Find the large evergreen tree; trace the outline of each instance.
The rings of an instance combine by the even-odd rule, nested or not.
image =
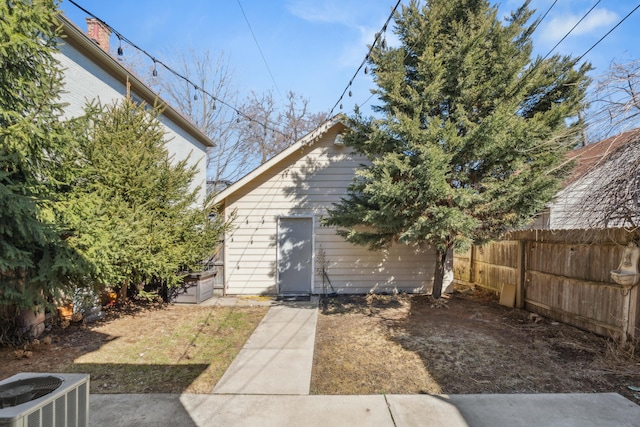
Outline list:
[[[81,273],[78,265],[81,261],[68,247],[62,238],[63,233],[55,224],[53,215],[57,182],[52,178],[61,176],[58,170],[60,156],[65,150],[68,139],[60,119],[62,112],[58,99],[62,78],[55,56],[57,41],[57,1],[1,0],[0,5],[0,305],[12,321],[12,310],[42,305],[48,297],[57,295],[72,283],[74,275]]]
[[[580,122],[571,121],[582,107],[590,67],[587,63],[577,68],[571,57],[532,58],[531,36],[535,27],[527,2],[503,22],[498,17],[498,9],[485,0],[427,0],[423,6],[414,0],[396,16],[396,31],[401,44],[396,48],[375,47],[369,60],[381,105],[374,107],[377,116],[365,117],[358,111],[349,121],[351,130],[345,137],[346,143],[367,156],[372,163],[359,170],[347,197],[331,211],[326,224],[340,227],[338,232],[351,242],[379,249],[397,242],[435,249],[437,256],[433,290],[434,299],[440,297],[447,254],[453,249],[496,236],[510,227],[517,226],[540,210],[553,195],[566,171],[563,155],[574,144]]]
[[[220,216],[209,221],[210,206],[199,204],[197,196],[199,189],[190,188],[196,172],[196,166],[189,166],[188,159],[176,160],[167,152],[165,132],[158,118],[159,111],[144,105],[136,105],[129,97],[117,104],[104,106],[96,105],[88,106],[85,115],[73,121],[75,148],[66,165],[75,178],[66,196],[62,221],[70,231],[69,244],[92,263],[94,269],[90,276],[95,285],[122,287],[135,286],[155,280],[171,285],[179,284],[181,278],[176,274],[181,270],[196,270],[199,262],[210,256],[217,245],[225,225]]]

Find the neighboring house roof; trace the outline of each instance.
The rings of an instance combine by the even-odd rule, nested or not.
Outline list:
[[[59,15],[58,19],[62,25],[62,33],[64,38],[64,42],[72,46],[88,58],[92,60],[108,73],[122,81],[128,80],[128,81],[133,92],[149,105],[160,105],[162,108],[162,114],[175,123],[191,136],[207,147],[214,147],[215,143],[183,115],[172,107],[144,83],[134,74],[126,68],[116,59],[98,45],[95,41],[90,38],[72,22],[63,15]]]
[[[267,161],[250,172],[239,180],[229,186],[215,196],[214,203],[219,203],[243,187],[257,177],[285,158],[306,146],[310,146],[322,137],[325,133],[338,124],[345,126],[344,115],[338,114],[325,122],[315,129]]]
[[[571,174],[564,182],[564,186],[568,186],[581,178],[594,169],[602,165],[615,151],[640,138],[640,127],[632,130],[622,133],[572,151],[567,154],[567,159],[576,161],[576,165]]]
[[[564,181],[561,189],[547,208],[532,225],[532,228],[573,229],[583,229],[625,226],[629,213],[627,202],[628,192],[634,184],[634,178],[629,173],[637,169],[638,153],[640,149],[640,127],[605,139],[570,152],[566,154],[567,161],[575,161],[575,166],[570,176]]]

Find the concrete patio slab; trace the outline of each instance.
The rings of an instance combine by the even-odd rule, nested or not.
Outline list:
[[[180,395],[174,394],[90,394],[89,427],[112,427],[117,426],[138,427],[157,426],[155,427],[172,426],[191,427],[196,425],[192,418],[180,401]]]
[[[187,412],[191,413],[193,421],[200,426],[246,426],[277,427],[290,426],[323,427],[329,426],[336,427],[366,426],[385,427],[394,425],[389,412],[383,395],[373,396],[243,396],[221,395],[214,396],[192,395],[182,395],[180,400]]]
[[[450,401],[459,408],[462,414],[470,425],[481,427],[487,426],[510,426],[515,427],[537,425],[553,426],[557,427],[612,426],[624,427],[640,426],[640,407],[617,393],[592,394],[533,394],[523,395],[515,394],[507,395],[503,394],[491,395],[456,395],[450,397]],[[493,412],[487,408],[493,404]]]
[[[387,398],[390,412],[397,426],[436,426],[459,427],[465,427],[470,425],[465,419],[458,408],[450,401],[448,396],[442,395],[389,395]]]
[[[175,426],[279,426],[336,426],[451,427],[505,427],[510,426],[581,427],[638,427],[640,418],[640,406],[615,393],[598,394],[531,394],[509,395],[404,395],[325,396],[162,394],[136,395],[90,395],[90,425],[95,427],[110,426],[154,427]]]

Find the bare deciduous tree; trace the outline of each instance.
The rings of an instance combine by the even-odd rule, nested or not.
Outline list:
[[[238,92],[233,81],[233,72],[225,55],[221,54],[215,59],[209,51],[200,54],[192,49],[185,53],[177,52],[171,56],[178,65],[176,72],[181,76],[160,71],[152,73],[156,66],[152,64],[147,76],[158,75],[150,79],[149,84],[160,92],[165,99],[185,115],[217,145],[208,151],[208,179],[210,191],[219,191],[294,142],[326,120],[327,115],[322,113],[314,114],[309,111],[309,100],[290,91],[284,106],[277,104],[271,91],[261,94],[252,91],[243,104],[240,104]],[[186,76],[193,84],[180,77]]]
[[[258,164],[263,164],[270,158],[290,145],[317,127],[328,118],[326,113],[311,113],[309,109],[309,100],[291,91],[288,92],[284,108],[280,108],[271,91],[261,94],[252,91],[245,104],[245,113],[252,119],[242,121],[243,125],[240,130],[241,138],[245,143],[243,148],[256,154],[254,161]]]
[[[235,105],[239,95],[233,81],[233,71],[228,64],[228,58],[222,53],[216,58],[208,50],[201,54],[191,49],[185,53],[179,52],[172,56],[177,59],[178,67],[177,72],[196,84],[197,88],[181,78],[170,74],[160,73],[153,85],[159,87],[165,98],[184,114],[217,145],[208,150],[207,164],[209,181],[213,188],[219,189],[243,176],[248,171],[250,162],[245,158],[249,153],[242,149],[243,142],[239,137],[237,112],[215,100],[221,100],[230,105]],[[214,96],[206,95],[203,90]]]
[[[632,60],[625,63],[613,63],[607,73],[599,78],[595,87],[593,99],[591,103],[596,112],[589,118],[590,133],[598,140],[617,134],[636,127],[640,124],[640,60]]]
[[[599,151],[604,154],[583,176],[580,181],[566,188],[564,198],[569,201],[576,222],[583,228],[640,227],[640,129],[636,129],[640,123],[640,60],[632,60],[625,63],[613,63],[608,72],[599,78],[595,87],[591,105],[594,112],[587,120],[591,138],[596,141],[601,140],[605,146]]]

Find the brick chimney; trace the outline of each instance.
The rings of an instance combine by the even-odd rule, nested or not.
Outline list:
[[[94,18],[86,18],[87,25],[88,27],[87,31],[88,37],[94,40],[102,49],[108,53],[110,52],[110,40],[111,30],[98,20]]]

